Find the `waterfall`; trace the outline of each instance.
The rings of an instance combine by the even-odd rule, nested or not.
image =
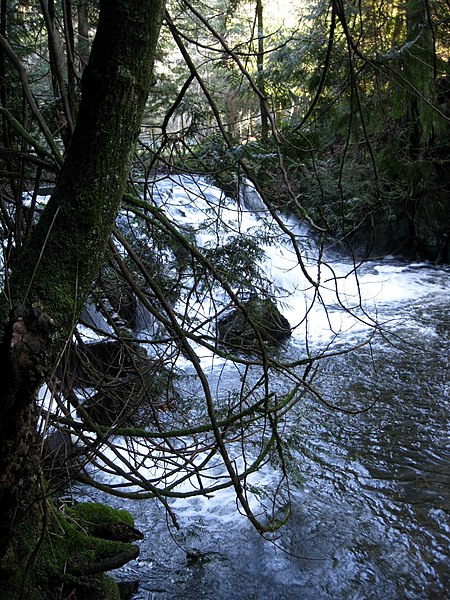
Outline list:
[[[423,263],[405,263],[393,257],[367,262],[356,268],[351,260],[320,253],[313,235],[308,226],[291,216],[283,215],[284,227],[290,234],[283,232],[250,182],[244,178],[240,186],[241,201],[236,202],[204,178],[184,175],[163,177],[153,185],[152,194],[160,209],[183,231],[194,232],[196,245],[205,249],[223,246],[236,236],[258,242],[264,254],[257,264],[265,279],[267,291],[281,307],[283,314],[293,326],[293,342],[303,346],[307,335],[308,341],[317,347],[325,346],[338,335],[353,343],[355,335],[370,334],[382,314],[391,303],[412,302],[424,296],[440,293],[441,281],[429,281],[429,286],[423,287],[423,270],[431,267]],[[215,297],[203,297],[196,303],[187,290],[188,300],[182,298],[175,310],[180,314],[187,315],[193,324],[201,314],[206,322],[222,299],[227,301],[219,288]],[[310,281],[318,282],[318,287],[314,287]],[[300,253],[303,265],[297,262]]]
[[[168,503],[177,516],[181,528],[168,535],[166,515],[154,501],[113,500],[92,490],[80,489],[80,498],[99,499],[133,511],[139,528],[146,533],[139,558],[115,574],[122,579],[138,579],[141,585],[133,600],[149,600],[157,595],[160,600],[175,598],[217,600],[232,598],[330,600],[337,598],[446,598],[450,573],[448,515],[450,509],[448,455],[450,329],[447,306],[450,299],[450,268],[422,263],[413,263],[394,257],[368,261],[357,268],[349,258],[321,254],[309,229],[292,218],[283,218],[291,237],[282,232],[271,214],[262,207],[250,189],[244,202],[233,201],[204,179],[177,175],[155,182],[152,196],[169,220],[194,238],[196,246],[207,250],[241,236],[258,241],[263,251],[258,263],[269,290],[294,328],[292,340],[284,349],[289,360],[305,356],[305,352],[332,352],[314,382],[329,406],[305,395],[283,427],[285,469],[289,469],[292,517],[273,540],[261,537],[237,511],[234,492],[222,489],[207,497],[168,497]],[[198,336],[210,334],[210,315],[228,301],[223,291],[214,288],[209,297],[193,295],[187,278],[184,293],[173,309]],[[242,389],[242,369],[230,367],[190,339],[214,393],[219,397]],[[275,460],[250,476],[247,493],[256,512],[272,508],[271,490],[279,483],[280,468]],[[132,449],[141,452],[143,481],[155,481],[161,474],[172,491],[187,491],[198,483],[187,476],[179,487],[171,487],[174,463],[163,463],[158,471],[158,454],[135,440]],[[189,409],[199,390],[190,365],[181,355],[177,365],[191,376],[184,381],[183,415],[191,425]],[[151,336],[155,321],[143,310],[138,322]],[[126,469],[128,447],[123,443],[124,464],[117,449],[108,458]],[[356,415],[330,410],[335,405],[364,409]],[[217,459],[208,474],[225,476]],[[332,351],[359,347],[355,352],[333,356]],[[110,472],[104,481],[118,485],[118,477]],[[276,372],[269,381],[277,392]],[[298,265],[297,250],[303,259],[303,268]],[[193,459],[201,464],[201,452]]]

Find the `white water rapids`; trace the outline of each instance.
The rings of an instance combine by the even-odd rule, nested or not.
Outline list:
[[[282,217],[286,229],[295,236],[307,271],[311,279],[320,283],[320,298],[315,294],[315,290],[302,272],[290,240],[280,229],[251,188],[239,205],[233,200],[225,198],[220,190],[202,180],[179,176],[175,176],[158,181],[153,193],[170,219],[182,227],[196,231],[196,241],[201,246],[213,246],[225,242],[232,236],[245,235],[259,239],[266,255],[260,267],[271,284],[271,291],[278,300],[282,311],[293,327],[293,342],[303,347],[306,335],[315,346],[326,343],[340,334],[345,335],[347,345],[351,343],[347,336],[358,335],[376,322],[395,328],[395,320],[388,307],[398,303],[406,307],[433,298],[435,302],[445,304],[449,297],[449,272],[445,268],[440,270],[426,263],[406,263],[389,256],[377,261],[368,261],[357,269],[354,264],[332,253],[318,264],[318,251],[308,228],[289,217]],[[191,313],[208,314],[209,304],[190,304]],[[398,322],[404,322],[406,314],[397,314]]]
[[[252,600],[449,599],[450,572],[449,371],[450,327],[449,316],[450,268],[404,261],[391,257],[368,261],[357,268],[351,261],[330,253],[318,268],[318,252],[309,231],[291,219],[283,219],[289,232],[297,239],[310,278],[320,282],[320,297],[301,270],[288,237],[282,234],[256,196],[244,206],[222,198],[218,190],[204,181],[177,177],[161,179],[153,191],[170,220],[195,232],[197,245],[223,242],[235,235],[255,235],[261,240],[266,256],[260,264],[283,313],[294,329],[286,351],[296,358],[310,352],[349,348],[371,337],[376,322],[379,331],[369,344],[354,352],[330,358],[324,364],[316,384],[330,404],[364,407],[377,397],[374,407],[357,415],[342,414],[308,399],[297,407],[288,431],[291,464],[297,465],[292,492],[292,518],[271,540],[260,537],[237,511],[234,492],[225,490],[209,498],[177,499],[170,502],[182,528],[169,534],[165,513],[157,501],[133,502],[100,498],[131,511],[145,536],[139,558],[115,574],[120,579],[139,579],[135,600]],[[195,348],[210,379],[238,389],[237,371],[223,372],[224,361],[200,346]],[[270,501],[265,492],[270,489],[275,478],[269,467],[254,477],[254,506]],[[212,308],[205,298],[177,308],[193,321],[206,321]],[[99,494],[82,488],[80,497],[99,500]]]

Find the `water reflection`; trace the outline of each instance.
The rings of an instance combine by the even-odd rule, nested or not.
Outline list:
[[[136,517],[138,527],[147,533],[139,559],[116,574],[118,578],[141,580],[135,600],[252,600],[361,600],[432,600],[449,598],[450,580],[450,393],[450,323],[446,308],[440,301],[422,300],[414,304],[393,304],[384,310],[383,318],[392,324],[391,333],[352,354],[330,359],[317,382],[328,402],[351,408],[363,408],[378,398],[372,409],[353,416],[334,411],[313,400],[303,402],[291,418],[286,435],[291,436],[290,466],[298,484],[293,490],[293,512],[291,520],[272,541],[261,538],[244,518],[237,514],[233,494],[175,502],[175,509],[183,530],[169,534],[165,515],[157,503],[125,503]]]
[[[346,564],[350,565],[345,597],[364,598],[446,598],[450,576],[449,551],[450,476],[448,371],[449,343],[448,319],[443,308],[434,308],[434,331],[425,335],[422,327],[395,332],[407,343],[404,348],[395,348],[385,342],[377,345],[376,352],[363,351],[330,364],[323,386],[329,396],[347,391],[351,402],[358,404],[358,396],[366,394],[365,385],[354,384],[355,379],[364,378],[381,390],[380,399],[370,411],[354,417],[343,415],[329,417],[326,429],[321,426],[316,431],[316,455],[325,455],[325,467],[321,474],[332,490],[324,495],[321,487],[318,493],[324,502],[326,514],[331,515],[326,501],[333,499],[341,514],[344,506],[351,505],[351,512],[345,516],[347,538],[339,541],[348,553],[347,559],[335,555],[337,580],[344,576]],[[314,451],[309,456],[309,468],[314,472]],[[336,532],[341,530],[340,521],[332,521]],[[318,597],[329,597],[321,590]]]

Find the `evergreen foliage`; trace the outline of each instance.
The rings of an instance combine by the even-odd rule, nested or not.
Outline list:
[[[212,6],[186,0],[169,1],[157,47],[158,28],[126,38],[122,24],[113,18],[105,31],[122,35],[122,44],[106,46],[105,56],[118,51],[117,65],[104,60],[104,74],[86,65],[101,10],[114,5],[131,11],[127,2],[79,1],[2,3],[0,29],[0,157],[0,226],[3,315],[32,292],[32,312],[41,308],[34,298],[40,296],[57,327],[46,383],[52,392],[56,409],[40,406],[44,432],[50,425],[77,439],[77,477],[85,484],[129,498],[159,498],[174,521],[166,498],[210,493],[232,485],[241,508],[261,533],[276,528],[284,519],[255,516],[248,501],[248,476],[270,460],[284,465],[283,416],[311,389],[316,367],[330,348],[313,353],[306,338],[304,353],[293,362],[283,362],[282,352],[274,352],[267,314],[282,328],[280,344],[289,337],[290,327],[276,307],[274,286],[260,265],[264,245],[286,236],[315,302],[321,302],[319,286],[305,265],[308,258],[286,216],[316,232],[319,276],[324,245],[338,245],[357,259],[393,253],[445,262],[450,261],[450,133],[449,8],[445,0],[391,0],[360,2],[316,0],[306,7],[300,3],[287,20],[272,11],[271,2],[220,1]],[[68,553],[77,569],[86,561],[97,562],[125,549],[117,541],[99,542],[89,526],[110,515],[107,507],[73,507],[62,516],[51,508],[47,545],[33,566],[23,561],[39,543],[40,518],[26,531],[18,527],[3,566],[16,592],[31,569],[30,583],[40,600],[40,584],[54,578],[55,587],[73,583],[61,575]],[[119,375],[90,362],[90,381],[96,390],[86,402],[61,358],[63,346],[83,348],[87,325],[100,342],[119,344],[128,368]],[[203,222],[182,226],[170,217],[171,191],[160,197],[155,181],[194,174],[202,182],[213,182],[226,192],[212,207],[198,183],[197,202],[205,204]],[[234,367],[243,381],[238,396],[211,387],[196,348]],[[239,228],[245,204],[244,186],[250,184],[273,224],[245,233]],[[108,486],[83,467],[93,460],[102,472],[122,478],[124,489]],[[226,343],[219,339],[220,322],[231,312],[239,334]],[[220,217],[230,197],[236,200],[236,228],[230,231]],[[138,66],[133,59],[145,42],[156,59],[154,75],[146,58]],[[96,305],[101,327],[78,318],[83,308]],[[179,493],[176,482],[185,482],[194,474],[199,488]],[[157,476],[146,477],[138,470],[150,456]],[[136,306],[141,306],[152,327],[138,328]],[[286,388],[272,390],[272,374],[285,377]],[[214,477],[210,470],[219,458],[227,474]],[[116,436],[123,436],[130,461],[125,464]],[[217,241],[201,244],[197,239],[214,229]],[[178,362],[189,363],[190,374],[179,378]],[[103,121],[93,113],[101,96],[104,102]],[[231,455],[238,439],[243,467]],[[113,598],[117,591],[106,592],[102,576],[99,594]],[[309,307],[294,326],[307,323]],[[110,403],[115,409],[105,416],[98,413]],[[251,356],[242,355],[243,343],[251,346]],[[15,572],[11,565],[18,556],[24,557]],[[149,5],[147,1],[133,4],[136,10]],[[146,107],[143,99],[154,77]],[[22,315],[9,329],[16,332]],[[28,426],[36,426],[30,409]],[[130,151],[139,133],[136,152]]]

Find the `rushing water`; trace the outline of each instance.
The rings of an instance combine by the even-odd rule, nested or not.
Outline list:
[[[182,529],[172,530],[163,508],[155,501],[114,503],[131,511],[145,536],[139,558],[116,573],[117,579],[140,580],[134,600],[236,600],[441,599],[450,598],[450,357],[450,269],[426,264],[408,264],[391,258],[367,263],[359,269],[357,287],[371,316],[383,324],[382,333],[356,351],[326,360],[315,383],[327,404],[359,412],[352,414],[333,409],[317,400],[305,398],[291,416],[287,431],[292,482],[291,494],[292,516],[286,525],[272,537],[262,538],[238,511],[231,490],[210,497],[171,502]],[[367,337],[367,325],[350,317],[339,303],[329,302],[326,313],[320,304],[311,312],[308,324],[310,342],[318,346],[330,338],[330,326],[340,333],[336,343],[343,348]],[[254,481],[258,501],[263,505],[274,478],[268,467]],[[304,288],[283,311],[293,323],[305,304]],[[344,276],[353,266],[336,258],[330,265],[330,273]],[[304,347],[303,331],[300,327],[288,347],[294,356]],[[339,292],[347,297],[355,296],[356,279],[343,279]],[[296,274],[285,268],[285,287],[296,284]],[[279,253],[270,259],[275,271],[283,261]]]

